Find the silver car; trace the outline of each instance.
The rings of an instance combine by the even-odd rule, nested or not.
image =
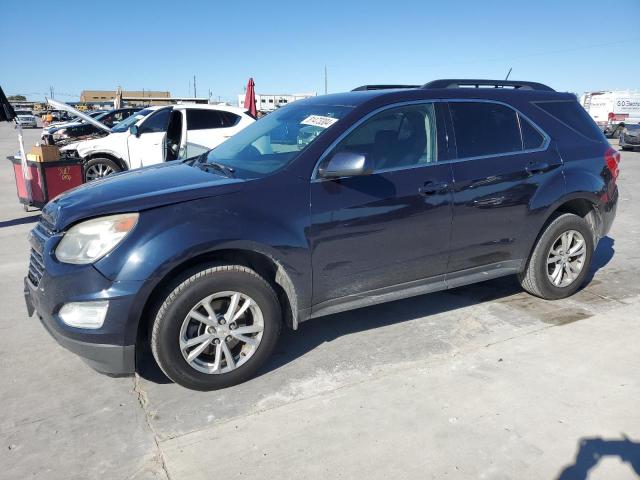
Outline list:
[[[22,110],[22,111],[18,110],[20,111],[16,111],[16,120],[18,124],[22,127],[29,128],[37,128],[37,123],[36,118],[31,111]]]
[[[640,148],[640,124],[627,124],[622,130],[619,139],[619,145],[622,150],[632,150],[635,148]]]

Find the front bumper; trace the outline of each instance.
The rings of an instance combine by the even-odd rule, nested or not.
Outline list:
[[[62,347],[79,356],[90,366],[97,371],[109,375],[127,375],[135,372],[135,345],[116,345],[95,343],[80,340],[65,335],[58,326],[54,326],[54,319],[52,315],[43,315],[35,308],[32,292],[32,286],[27,278],[25,278],[25,299],[30,316],[35,313],[44,327],[49,333]]]
[[[58,262],[52,254],[60,238],[56,236],[45,238],[36,226],[30,237],[33,251],[38,253],[38,261],[34,267],[33,252],[28,276],[24,279],[24,295],[29,316],[36,315],[46,329],[60,345],[83,358],[91,367],[100,372],[112,375],[122,375],[135,373],[135,345],[138,319],[135,313],[140,311],[137,301],[143,282],[133,281],[110,281],[91,265],[69,265]],[[58,314],[64,304],[71,302],[96,301],[107,300],[109,305],[103,325],[97,329],[88,329],[72,327],[62,322]]]

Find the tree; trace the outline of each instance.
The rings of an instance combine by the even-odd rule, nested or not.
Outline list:
[[[22,95],[11,95],[6,98],[10,101],[27,101],[26,96]]]

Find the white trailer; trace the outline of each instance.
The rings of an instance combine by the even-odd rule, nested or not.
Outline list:
[[[640,92],[628,90],[619,90],[617,91],[601,91],[585,92],[581,98],[581,104],[607,136],[612,137],[618,136],[624,127],[626,123],[640,123]]]

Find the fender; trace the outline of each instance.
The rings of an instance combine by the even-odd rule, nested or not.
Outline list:
[[[94,158],[107,158],[112,160],[118,164],[122,169],[122,171],[126,171],[130,169],[126,161],[119,157],[114,154],[109,153],[105,152],[95,152],[97,153],[92,153],[84,157],[85,163],[90,160]]]
[[[287,215],[296,214],[295,210],[273,209],[276,217],[259,220],[261,216],[256,211],[256,218],[237,215],[236,202],[248,201],[246,191],[241,195],[223,195],[215,198],[205,198],[144,211],[139,218],[140,228],[135,228],[119,247],[128,252],[128,256],[108,255],[97,262],[94,267],[110,280],[117,282],[140,282],[141,286],[129,322],[136,325],[150,295],[174,271],[217,252],[244,251],[259,254],[271,260],[276,267],[275,280],[287,294],[292,311],[292,327],[297,327],[298,311],[309,306],[311,299],[311,265],[310,254],[303,227],[299,232],[287,229],[287,225],[304,225],[297,222],[289,223],[278,221],[277,215]],[[217,208],[212,211],[211,203],[215,201]],[[183,219],[179,224],[175,219]]]

